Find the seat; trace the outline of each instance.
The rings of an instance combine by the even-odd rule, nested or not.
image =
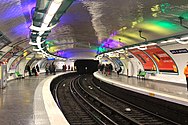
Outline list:
[[[23,78],[23,75],[19,73],[21,72],[17,71],[15,73],[16,78]]]
[[[141,78],[145,79],[146,73],[145,71],[141,71],[137,76],[137,78]]]

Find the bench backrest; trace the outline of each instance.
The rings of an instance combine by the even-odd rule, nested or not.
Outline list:
[[[15,73],[17,76],[20,75],[21,75],[17,70]]]
[[[139,75],[145,76],[146,74],[146,72],[145,71],[141,71]]]

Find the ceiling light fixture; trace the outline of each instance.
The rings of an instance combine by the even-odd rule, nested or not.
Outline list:
[[[127,48],[130,50],[131,49],[135,49],[139,46],[135,46]]]
[[[145,46],[150,46],[157,45],[157,43],[150,43]]]
[[[188,41],[183,41],[180,39],[176,39],[176,42],[182,44],[188,44]]]
[[[188,36],[180,38],[180,40],[188,40]]]
[[[161,43],[167,43],[176,42],[176,39],[171,39],[169,40],[168,40],[160,42]]]
[[[138,45],[137,49],[142,50],[147,50],[147,46],[143,45],[139,46]]]
[[[123,49],[119,49],[121,50],[116,50],[116,52],[121,53],[125,53],[125,50]]]

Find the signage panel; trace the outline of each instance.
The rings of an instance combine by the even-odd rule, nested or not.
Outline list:
[[[183,49],[170,50],[171,53],[173,54],[177,54],[188,53],[188,50],[185,48]]]

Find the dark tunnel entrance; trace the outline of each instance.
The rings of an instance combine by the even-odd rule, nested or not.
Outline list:
[[[96,71],[97,71],[99,62],[98,60],[76,60],[74,66],[75,64],[78,73],[81,74],[91,74]]]

